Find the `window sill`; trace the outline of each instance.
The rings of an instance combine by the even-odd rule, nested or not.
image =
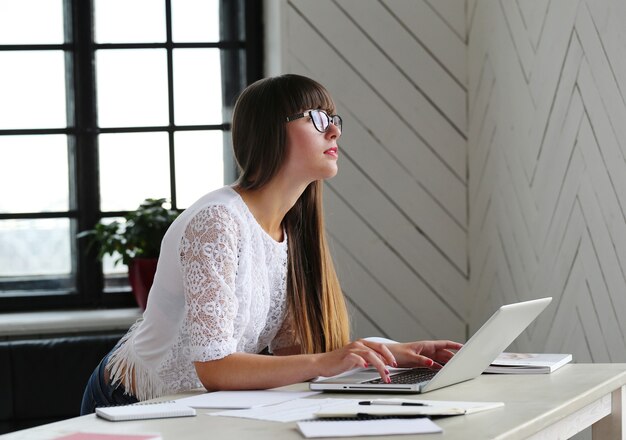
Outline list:
[[[102,310],[74,311],[60,311],[0,314],[0,339],[13,339],[26,336],[33,337],[61,334],[79,334],[110,331],[126,331],[142,314],[138,308],[128,308],[126,309]]]

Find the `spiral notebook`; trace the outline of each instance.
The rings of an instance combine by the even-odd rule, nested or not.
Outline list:
[[[129,405],[102,407],[96,408],[96,415],[110,421],[120,421],[137,420],[161,418],[179,417],[196,416],[196,410],[192,408],[182,404],[174,402],[158,402],[154,403],[141,403]]]

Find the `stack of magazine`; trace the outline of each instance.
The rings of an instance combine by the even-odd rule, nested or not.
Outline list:
[[[572,354],[566,354],[528,353],[516,353],[504,352],[485,369],[485,373],[510,374],[547,374],[553,372],[564,365],[572,361]]]

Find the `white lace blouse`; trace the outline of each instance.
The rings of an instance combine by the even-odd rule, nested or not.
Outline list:
[[[275,241],[260,227],[242,199],[231,187],[225,187],[206,195],[182,213],[168,230],[163,240],[156,275],[142,319],[135,323],[113,351],[108,363],[113,383],[121,380],[131,388],[140,401],[163,395],[202,387],[192,362],[221,359],[235,352],[258,353],[268,346],[271,351],[294,344],[294,332],[286,317],[287,238],[280,243]]]

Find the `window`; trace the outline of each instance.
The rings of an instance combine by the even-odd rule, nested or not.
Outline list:
[[[0,308],[4,311],[54,308],[134,305],[122,266],[114,267],[109,260],[101,264],[76,237],[77,231],[89,229],[101,218],[116,218],[135,208],[146,198],[167,197],[175,209],[183,209],[203,194],[235,179],[235,168],[230,152],[229,122],[235,97],[245,85],[261,77],[261,2],[254,0],[0,0],[0,199]]]

